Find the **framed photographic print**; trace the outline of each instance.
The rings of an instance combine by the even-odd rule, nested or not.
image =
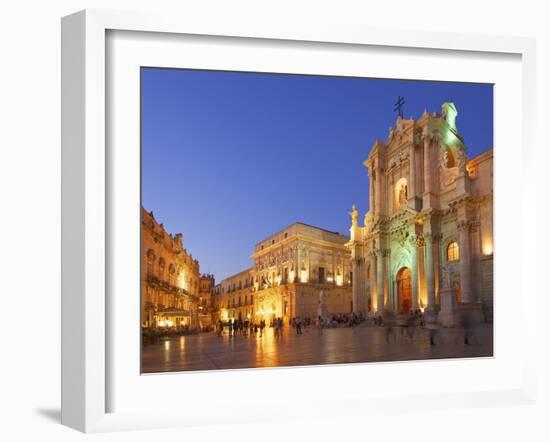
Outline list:
[[[142,373],[228,369],[435,358],[493,356],[492,314],[493,306],[493,148],[493,85],[349,77],[195,70],[141,67],[141,181],[142,185],[141,274]],[[417,118],[403,117],[406,108],[416,108]],[[187,234],[172,233],[168,225],[179,226]],[[372,139],[372,147],[357,148]]]
[[[104,11],[85,11],[63,19],[63,422],[84,432],[259,420],[403,410],[408,406],[435,409],[532,401],[534,383],[531,321],[519,331],[506,326],[524,314],[534,282],[524,277],[532,202],[528,174],[520,182],[509,179],[511,171],[525,170],[533,156],[532,101],[534,97],[533,42],[529,39],[379,31],[338,27],[298,29],[239,23],[219,24]],[[224,409],[261,401],[242,416],[227,415]],[[509,216],[509,200],[522,207],[521,216]],[[521,232],[523,242],[509,241],[509,231]],[[304,398],[299,404],[284,401],[290,394]]]

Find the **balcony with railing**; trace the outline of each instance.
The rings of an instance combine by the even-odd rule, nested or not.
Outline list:
[[[147,283],[152,287],[158,288],[164,291],[180,295],[186,296],[197,302],[198,302],[198,297],[192,294],[185,289],[180,287],[178,287],[167,281],[161,279],[153,275],[149,274],[146,277]]]

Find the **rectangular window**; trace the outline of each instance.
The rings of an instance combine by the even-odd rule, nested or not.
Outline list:
[[[319,283],[324,283],[325,281],[325,271],[324,267],[319,267],[318,280]]]

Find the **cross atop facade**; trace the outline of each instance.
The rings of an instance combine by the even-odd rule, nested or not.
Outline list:
[[[397,111],[399,117],[403,118],[403,106],[405,103],[404,97],[400,96],[398,96],[398,99],[396,103],[395,104],[394,111]]]

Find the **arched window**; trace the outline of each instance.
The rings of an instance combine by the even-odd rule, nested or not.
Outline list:
[[[457,242],[453,240],[447,247],[447,260],[448,262],[457,261],[460,259],[459,250],[459,246]]]

